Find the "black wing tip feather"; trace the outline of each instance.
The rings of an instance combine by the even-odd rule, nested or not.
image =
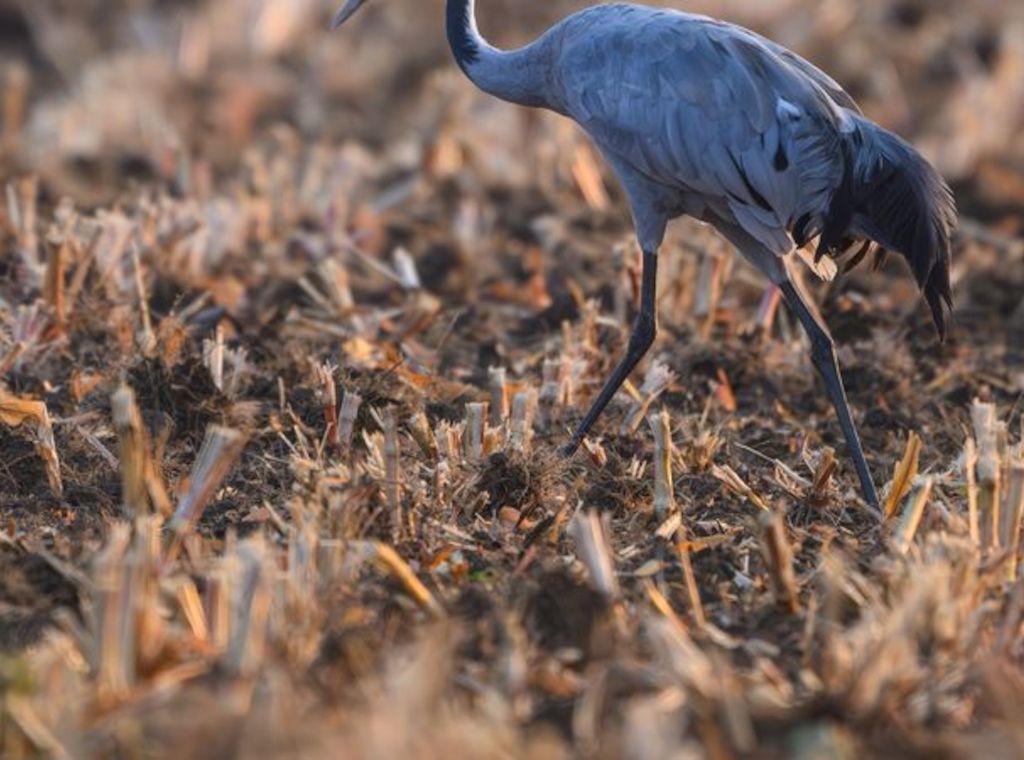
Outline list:
[[[956,225],[956,208],[952,192],[946,184],[930,166],[925,164],[930,175],[931,186],[926,188],[929,192],[923,211],[927,220],[924,244],[928,249],[924,251],[917,250],[912,260],[919,283],[930,309],[933,321],[941,342],[945,342],[947,335],[946,316],[953,308],[950,270],[951,264],[952,233]],[[922,259],[927,262],[925,273],[919,273],[918,268]]]
[[[940,342],[945,342],[947,335],[947,327],[946,323],[947,311],[952,312],[952,296],[950,290],[950,284],[948,268],[943,265],[941,273],[937,266],[923,289],[924,295],[930,309],[933,322],[939,337]]]
[[[952,236],[957,220],[955,200],[949,187],[934,168],[908,144],[892,134],[872,124],[875,147],[880,149],[882,162],[873,176],[861,177],[863,184],[857,188],[861,208],[879,235],[878,243],[899,253],[906,259],[929,306],[934,324],[941,340],[946,338],[946,311],[953,307],[950,277]]]

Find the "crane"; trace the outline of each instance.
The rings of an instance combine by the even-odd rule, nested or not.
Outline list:
[[[811,356],[837,415],[866,502],[877,514],[880,503],[848,403],[831,334],[797,278],[794,251],[817,238],[815,257],[851,254],[846,267],[855,265],[874,247],[877,262],[891,250],[903,255],[921,289],[941,340],[945,338],[946,309],[951,309],[951,238],[957,219],[952,191],[932,166],[907,142],[864,117],[856,103],[832,78],[793,52],[745,28],[701,15],[625,3],[596,5],[568,16],[531,43],[514,50],[501,50],[488,43],[477,29],[474,0],[446,0],[447,35],[456,64],[481,90],[511,103],[550,110],[572,119],[589,135],[628,197],[642,260],[640,305],[626,350],[564,450],[570,456],[656,338],[655,292],[658,254],[669,221],[686,214],[711,225],[777,287],[809,338]],[[348,0],[334,19],[335,28],[350,18],[367,0]]]

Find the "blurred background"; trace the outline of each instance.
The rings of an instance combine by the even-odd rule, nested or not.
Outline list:
[[[327,31],[334,0],[0,0],[0,69],[3,91],[3,170],[40,172],[50,192],[98,202],[110,200],[125,179],[195,181],[197,174],[216,179],[241,163],[254,138],[274,132],[311,141],[356,141],[372,149],[386,146],[403,154],[393,158],[409,168],[438,146],[438,135],[451,135],[460,148],[485,159],[494,180],[514,186],[530,180],[531,159],[542,160],[552,143],[537,139],[535,120],[571,139],[546,115],[527,116],[477,94],[450,63],[443,31],[442,0],[372,0],[354,23],[335,34]],[[853,95],[872,118],[914,140],[961,191],[961,204],[969,214],[1008,225],[1005,212],[1024,203],[1024,4],[1002,0],[774,0],[681,0],[656,4],[709,14],[745,25],[794,49],[832,74]],[[526,42],[560,17],[591,3],[575,1],[482,0],[478,9],[483,32],[499,46]]]

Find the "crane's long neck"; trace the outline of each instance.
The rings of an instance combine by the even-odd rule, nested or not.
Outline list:
[[[549,63],[545,45],[539,41],[517,50],[506,51],[497,49],[486,41],[479,32],[475,16],[475,0],[447,0],[446,18],[448,39],[453,54],[462,71],[481,89],[501,99],[527,106],[543,107],[550,106],[550,99],[545,91],[548,80],[547,70]]]

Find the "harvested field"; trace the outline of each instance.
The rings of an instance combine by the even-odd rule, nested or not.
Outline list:
[[[869,513],[799,325],[766,294],[766,282],[706,226],[678,221],[661,256],[658,342],[573,460],[557,455],[625,346],[639,290],[639,259],[623,194],[581,132],[563,118],[515,108],[478,93],[447,58],[440,0],[376,0],[348,27],[328,34],[331,4],[320,0],[0,0],[0,755],[5,758],[523,758],[1024,757],[1024,551],[1024,6],[1010,2],[797,0],[667,3],[745,24],[809,57],[845,85],[870,117],[912,139],[953,184],[962,217],[954,248],[952,334],[942,344],[899,257],[809,285],[835,335],[853,409],[887,514],[881,524]],[[483,1],[482,30],[504,46],[523,42],[584,2]]]

